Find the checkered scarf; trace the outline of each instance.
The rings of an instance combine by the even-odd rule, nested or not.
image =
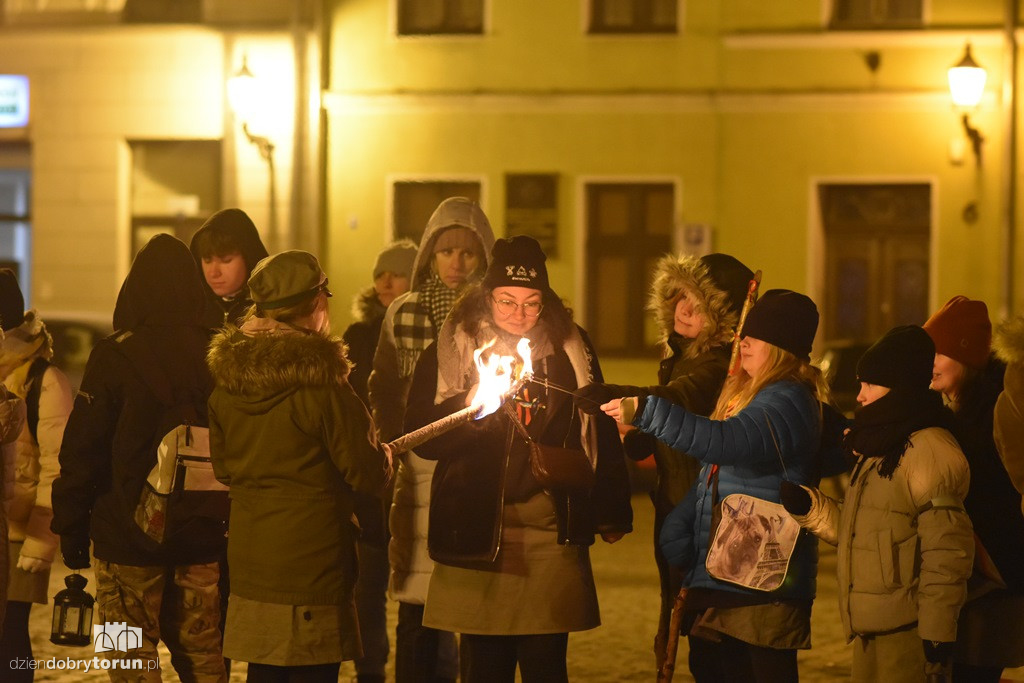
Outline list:
[[[393,328],[398,359],[400,376],[407,377],[412,375],[417,361],[422,351],[435,341],[437,333],[461,291],[447,287],[436,274],[432,273],[430,279],[412,296],[407,299],[395,313]]]

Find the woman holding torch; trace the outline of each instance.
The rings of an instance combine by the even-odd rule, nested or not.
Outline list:
[[[520,339],[528,339],[534,373],[504,410],[461,426],[416,448],[418,456],[438,461],[432,483],[428,548],[436,564],[430,583],[424,617],[426,626],[461,633],[462,681],[514,681],[517,664],[523,681],[566,681],[567,633],[599,626],[599,614],[588,549],[597,533],[612,543],[631,530],[632,516],[627,473],[614,422],[603,417],[583,414],[573,406],[572,390],[602,378],[596,357],[585,333],[572,322],[571,313],[549,286],[543,251],[534,239],[522,236],[496,241],[485,279],[459,299],[441,330],[437,343],[424,351],[418,362],[408,402],[406,429],[414,429],[473,404],[480,382],[473,351],[494,342],[486,353],[514,356]],[[585,489],[544,489],[531,466],[531,446],[528,441],[577,451],[593,471],[593,485]]]

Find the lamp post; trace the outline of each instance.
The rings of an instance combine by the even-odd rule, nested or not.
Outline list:
[[[277,240],[276,198],[276,185],[274,159],[274,144],[268,137],[252,133],[249,127],[249,119],[260,109],[262,96],[259,82],[249,68],[247,61],[247,55],[243,54],[242,63],[238,71],[227,80],[227,97],[230,108],[236,120],[240,121],[243,132],[250,143],[256,146],[261,157],[267,162],[269,179],[268,184],[269,203],[268,232],[272,240]]]
[[[948,80],[951,97],[956,108],[963,110],[962,121],[965,132],[971,143],[977,166],[981,167],[981,155],[984,138],[980,131],[971,125],[968,111],[977,107],[983,95],[987,75],[985,70],[973,58],[969,42],[962,58],[948,70]]]

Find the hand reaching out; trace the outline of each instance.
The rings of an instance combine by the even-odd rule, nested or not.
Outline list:
[[[599,407],[604,413],[618,422],[622,423],[621,414],[621,407],[622,398],[615,398],[603,404]]]

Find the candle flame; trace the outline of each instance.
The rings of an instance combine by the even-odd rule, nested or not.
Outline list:
[[[504,356],[494,353],[488,353],[489,349],[494,346],[496,339],[492,339],[474,352],[474,362],[478,371],[479,383],[472,405],[479,408],[475,419],[479,419],[498,410],[515,382],[519,379],[532,374],[532,364],[528,338],[521,338],[517,345],[517,356]]]

